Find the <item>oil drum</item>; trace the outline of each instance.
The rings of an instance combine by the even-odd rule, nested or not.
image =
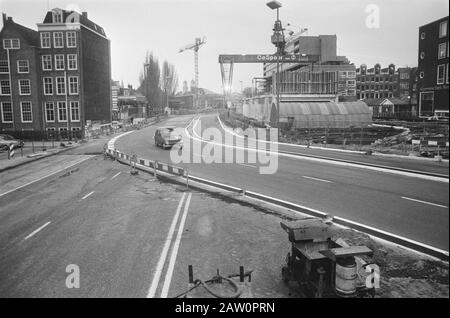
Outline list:
[[[357,273],[357,267],[354,257],[348,258],[338,259],[336,263],[335,280],[335,289],[338,295],[346,297],[351,297],[356,293]]]

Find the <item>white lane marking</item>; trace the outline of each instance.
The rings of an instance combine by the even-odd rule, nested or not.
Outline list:
[[[122,173],[120,172],[118,172],[118,173],[114,175],[111,179],[112,181],[114,179]]]
[[[400,197],[403,199],[412,201],[425,204],[438,207],[444,208],[448,208],[448,206],[446,206],[438,204],[425,201],[420,200],[407,197],[402,197],[404,196]]]
[[[83,200],[87,198],[93,194],[95,192],[93,191],[89,193],[81,198],[81,200]]]
[[[313,177],[305,176],[301,176],[304,178],[313,180],[327,183],[334,183],[331,181],[327,180]]]
[[[366,228],[373,231],[411,243],[442,254],[449,255],[449,251],[443,250],[409,238],[402,236],[370,226],[357,222],[337,216],[333,216],[333,220],[340,220],[357,226]],[[301,209],[310,211],[320,215],[323,218],[332,214],[311,208],[298,204],[283,200],[268,195],[258,194],[261,196],[273,200],[272,202],[256,198],[252,199],[267,204],[283,208],[284,206],[280,204],[274,203],[274,201],[278,201],[280,203],[286,203],[297,207]],[[308,213],[304,213],[294,210],[290,210],[302,216],[308,215]],[[350,227],[334,223],[334,225],[344,228],[355,228],[351,226]],[[412,248],[413,252],[429,255],[418,251]],[[385,240],[380,238],[374,235],[368,235],[372,237],[377,237],[378,239]],[[397,244],[391,241],[387,240],[387,241],[393,244]],[[402,247],[410,249],[408,247],[401,245]]]
[[[159,282],[169,249],[174,233],[176,225],[186,194],[187,193],[183,193],[178,206],[175,214],[172,221],[167,237],[157,265],[156,269],[151,285],[147,294],[147,298],[154,298]]]
[[[95,156],[90,156],[88,157],[83,159],[72,164],[61,169],[44,176],[33,181],[29,182],[25,184],[10,190],[1,194],[0,193],[0,197],[20,189],[27,186],[51,176],[67,169],[73,166],[74,166],[94,157]]]
[[[390,174],[416,178],[432,181],[438,182],[449,183],[449,178],[439,177],[417,174],[417,173],[394,170],[388,168],[384,168],[351,163],[319,158],[307,157],[295,155],[274,151],[242,147],[238,146],[208,141],[206,141],[196,136],[194,131],[194,136],[190,134],[186,127],[185,131],[188,137],[194,140],[211,144],[225,147],[246,150],[244,151],[262,152],[266,154],[270,154],[276,156],[284,157],[296,160],[303,160],[323,163],[346,167],[362,169],[369,170],[386,173]]]
[[[26,237],[25,236],[24,241],[30,238],[40,231],[51,223],[52,222],[48,222],[46,223],[34,231]]]
[[[242,166],[254,168],[258,168],[259,167],[255,166],[249,164],[237,163],[237,164]]]
[[[161,298],[167,298],[168,293],[171,282],[173,272],[178,251],[181,240],[181,237],[184,229],[184,225],[186,220],[187,215],[192,194],[190,193],[187,198],[182,217],[178,230],[177,236],[173,247],[171,256],[168,269],[165,278],[163,288],[161,294]]]

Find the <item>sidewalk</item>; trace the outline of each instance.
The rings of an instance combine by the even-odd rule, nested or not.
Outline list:
[[[7,170],[29,163],[38,160],[61,153],[68,150],[73,149],[81,145],[81,143],[72,143],[72,145],[68,145],[65,147],[60,147],[49,149],[45,151],[38,151],[34,153],[30,153],[21,157],[21,149],[15,149],[16,154],[13,159],[2,158],[0,161],[0,173]]]

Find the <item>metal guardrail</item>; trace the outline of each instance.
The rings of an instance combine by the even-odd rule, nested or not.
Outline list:
[[[185,179],[186,185],[189,189],[189,181],[193,181],[201,184],[239,194],[244,195],[247,197],[286,208],[296,212],[320,218],[328,217],[329,215],[323,212],[316,210],[287,201],[275,198],[251,191],[206,179],[194,176],[190,176],[187,169],[174,166],[168,164],[141,158],[137,158],[135,168],[152,173],[156,176],[160,173],[164,173],[170,176],[179,177]],[[332,222],[367,234],[411,249],[440,259],[445,261],[449,261],[449,252],[391,233],[372,227],[339,217],[333,217]],[[134,155],[125,154],[115,149],[107,148],[105,154],[116,160],[131,166]]]

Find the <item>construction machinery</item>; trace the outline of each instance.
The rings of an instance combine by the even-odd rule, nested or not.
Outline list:
[[[288,233],[288,237],[291,244],[291,251],[286,258],[286,264],[282,269],[282,277],[285,283],[292,281],[297,282],[304,297],[365,297],[369,296],[374,297],[375,289],[365,284],[359,272],[369,266],[376,266],[363,260],[361,256],[371,257],[373,254],[372,250],[365,246],[350,246],[340,239],[333,240],[331,228],[327,221],[315,218],[305,218],[297,221],[281,221],[280,226]]]
[[[198,58],[198,52],[201,46],[205,44],[206,42],[206,37],[202,37],[202,38],[199,37],[195,39],[195,42],[188,45],[184,47],[179,50],[179,54],[187,50],[194,50],[195,68],[195,104],[195,108],[198,108],[198,97],[199,79]]]

